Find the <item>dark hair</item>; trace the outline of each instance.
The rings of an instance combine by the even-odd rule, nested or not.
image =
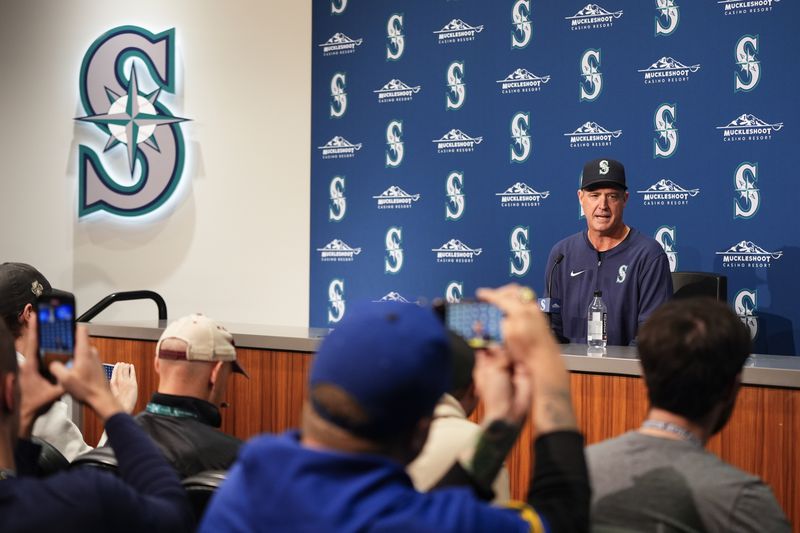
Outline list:
[[[463,398],[469,387],[473,382],[473,371],[475,364],[475,353],[473,348],[459,335],[448,329],[447,332],[451,358],[452,375],[451,386],[448,392],[459,400]]]
[[[709,298],[691,298],[667,302],[653,313],[640,330],[638,338],[638,348],[651,406],[663,409],[697,422],[707,415],[717,403],[725,399],[751,350],[751,341],[748,329],[727,305]]]
[[[16,373],[18,369],[16,351],[13,337],[3,322],[0,322],[0,376],[9,372]]]

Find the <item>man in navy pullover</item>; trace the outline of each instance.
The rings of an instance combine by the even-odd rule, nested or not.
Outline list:
[[[667,255],[656,241],[624,223],[623,212],[629,196],[623,164],[611,159],[599,159],[588,162],[584,167],[578,197],[587,221],[587,229],[562,240],[553,247],[547,262],[545,286],[552,286],[550,297],[561,300],[561,312],[552,314],[552,329],[562,342],[587,343],[587,310],[595,291],[600,291],[607,308],[607,340],[609,345],[628,345],[634,342],[640,325],[657,307],[671,298],[673,290]],[[553,270],[553,265],[559,260],[561,264]]]
[[[39,375],[36,358],[30,357],[18,369],[14,343],[6,327],[0,322],[0,531],[7,533],[22,531],[42,531],[77,532],[81,531],[180,532],[193,530],[193,518],[186,494],[175,472],[110,391],[97,356],[89,346],[87,331],[82,326],[77,330],[74,366],[69,370],[59,363],[51,363],[50,370],[60,383],[54,386]],[[36,413],[66,392],[89,406],[105,424],[110,443],[114,446],[119,463],[119,477],[92,467],[59,473],[40,479],[29,475],[35,473],[39,447],[28,440]],[[35,330],[29,348],[29,353],[37,353]]]

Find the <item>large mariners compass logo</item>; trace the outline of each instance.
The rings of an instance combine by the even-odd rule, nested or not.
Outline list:
[[[87,115],[76,119],[93,125],[108,135],[103,154],[121,145],[126,148],[130,178],[112,177],[101,161],[99,154],[87,145],[79,145],[79,217],[99,210],[124,216],[137,216],[151,212],[165,203],[175,190],[182,176],[185,156],[184,140],[179,123],[189,120],[175,116],[158,100],[162,90],[175,93],[175,41],[174,28],[158,34],[131,25],[110,30],[92,43],[83,59],[79,81],[81,102]],[[135,62],[142,61],[157,88],[149,93],[141,93]]]
[[[655,36],[662,35],[666,36],[672,34],[678,26],[679,20],[679,6],[675,5],[675,0],[656,0],[657,15],[655,18]]]

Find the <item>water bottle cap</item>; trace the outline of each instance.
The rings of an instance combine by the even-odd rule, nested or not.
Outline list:
[[[594,292],[594,296],[597,297],[602,297],[602,291],[598,290],[597,290],[595,291]]]

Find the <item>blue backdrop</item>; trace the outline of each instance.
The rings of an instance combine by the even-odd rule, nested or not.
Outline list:
[[[480,0],[313,0],[310,325],[334,327],[355,300],[458,298],[472,295],[478,286],[497,286],[516,279],[543,293],[545,261],[554,242],[585,227],[575,193],[584,161],[609,156],[626,164],[630,194],[624,220],[659,241],[668,253],[673,270],[712,271],[727,275],[729,302],[751,329],[757,352],[795,355],[800,332],[800,292],[794,271],[800,266],[800,238],[793,217],[797,204],[793,178],[798,166],[797,44],[798,3],[787,0],[710,1],[666,0],[609,1],[587,5],[579,1]]]

